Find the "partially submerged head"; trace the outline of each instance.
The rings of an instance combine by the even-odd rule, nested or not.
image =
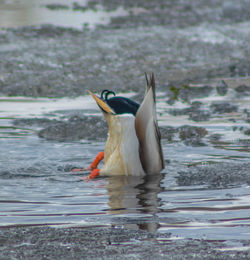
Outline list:
[[[140,105],[134,101],[125,97],[115,96],[115,92],[107,90],[103,90],[101,93],[101,97],[99,97],[94,94],[90,91],[89,92],[103,112],[105,116],[105,114],[115,115],[128,114],[132,114],[135,116],[138,109]],[[114,95],[113,97],[109,98],[109,94],[110,95]]]

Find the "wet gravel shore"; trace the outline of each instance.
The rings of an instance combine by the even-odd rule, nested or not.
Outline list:
[[[238,1],[236,9],[234,1],[226,1],[194,1],[189,5],[180,2],[174,5],[169,1],[151,3],[144,1],[137,3],[138,7],[145,8],[146,12],[135,16],[126,16],[121,19],[113,19],[111,25],[93,30],[86,29],[82,31],[57,27],[50,25],[2,30],[0,34],[0,72],[0,95],[7,95],[44,96],[51,97],[74,96],[85,94],[87,89],[96,90],[107,88],[117,91],[126,91],[133,90],[144,94],[144,72],[155,71],[157,84],[163,91],[169,83],[178,86],[189,83],[210,80],[217,77],[243,77],[249,75],[250,70],[249,59],[249,15],[249,6],[248,1]],[[111,8],[114,4],[109,1],[103,1],[104,7]],[[185,21],[184,25],[180,20]],[[204,12],[209,14],[204,16]]]
[[[168,234],[154,234],[141,230],[130,230],[119,227],[113,227],[109,228],[101,227],[77,228],[60,228],[38,227],[20,227],[16,228],[2,229],[0,231],[0,259],[96,259],[190,259],[249,259],[250,255],[250,251],[238,251],[230,248],[230,244],[227,245],[226,241],[215,240],[215,241],[185,239],[175,240],[170,239]],[[242,241],[242,245],[247,246],[250,242]]]

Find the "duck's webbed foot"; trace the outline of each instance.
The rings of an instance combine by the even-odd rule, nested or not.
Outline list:
[[[81,177],[82,180],[87,181],[91,180],[92,179],[97,177],[97,175],[98,177],[100,173],[100,169],[94,169],[89,176],[85,177]]]
[[[85,168],[76,168],[72,169],[72,172],[78,172],[87,171],[91,171],[91,174],[87,177],[82,177],[81,179],[87,180],[87,181],[96,177],[100,174],[100,170],[98,169],[97,168],[98,164],[103,160],[104,156],[104,152],[99,152],[95,159],[94,160],[91,164],[91,165]]]
[[[92,170],[88,167],[84,168],[74,168],[70,171],[74,172],[79,172],[88,171]]]

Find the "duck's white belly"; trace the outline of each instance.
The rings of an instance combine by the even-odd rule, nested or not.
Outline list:
[[[104,156],[105,162],[103,167],[101,168],[100,173],[102,175],[130,175],[137,176],[144,175],[145,173],[142,167],[139,155],[139,143],[136,135],[135,128],[134,124],[135,120],[134,116],[130,114],[125,114],[117,116],[116,121],[114,126],[109,126],[110,130],[114,132],[110,132],[106,145]],[[111,121],[114,122],[114,120]]]

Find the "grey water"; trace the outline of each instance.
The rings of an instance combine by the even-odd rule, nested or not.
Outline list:
[[[208,183],[193,185],[181,185],[178,181],[178,174],[192,165],[198,165],[202,167],[219,162],[249,162],[249,150],[243,145],[225,142],[197,147],[187,146],[180,142],[170,142],[163,140],[163,149],[167,165],[160,175],[145,177],[114,177],[98,178],[88,182],[81,181],[80,177],[90,173],[71,173],[71,166],[82,167],[90,164],[99,151],[104,151],[105,142],[84,140],[59,142],[42,139],[37,136],[37,130],[33,128],[13,126],[12,122],[14,118],[46,116],[55,118],[63,112],[57,110],[49,115],[47,110],[51,110],[61,107],[77,107],[78,101],[73,99],[68,99],[47,100],[45,115],[41,112],[45,100],[31,99],[25,102],[19,98],[4,98],[0,104],[5,104],[1,107],[0,118],[1,125],[0,152],[0,226],[39,225],[72,226],[120,225],[127,228],[138,229],[142,228],[154,232],[171,232],[173,236],[180,238],[235,239],[248,239],[250,232],[250,192],[248,183],[239,184],[231,183],[223,187],[209,187]],[[232,132],[231,128],[220,122],[216,124],[210,122],[210,131],[215,132],[219,129],[226,136]],[[166,116],[166,113],[159,117],[160,124]],[[159,110],[164,109],[159,98]],[[21,102],[23,109],[17,110]],[[88,107],[87,98],[83,97]],[[91,113],[99,113],[97,109]],[[30,108],[25,110],[25,104]]]
[[[123,16],[128,15],[128,11],[122,8],[118,8],[115,10],[107,12],[99,4],[96,8],[90,9],[84,8],[89,1],[87,0],[82,1],[68,0],[59,1],[49,0],[44,1],[38,0],[34,1],[30,0],[24,0],[20,1],[16,0],[10,1],[0,0],[0,28],[9,28],[34,25],[38,26],[42,24],[52,24],[69,28],[79,29],[83,29],[84,27],[93,28],[97,25],[107,25],[112,17]]]

